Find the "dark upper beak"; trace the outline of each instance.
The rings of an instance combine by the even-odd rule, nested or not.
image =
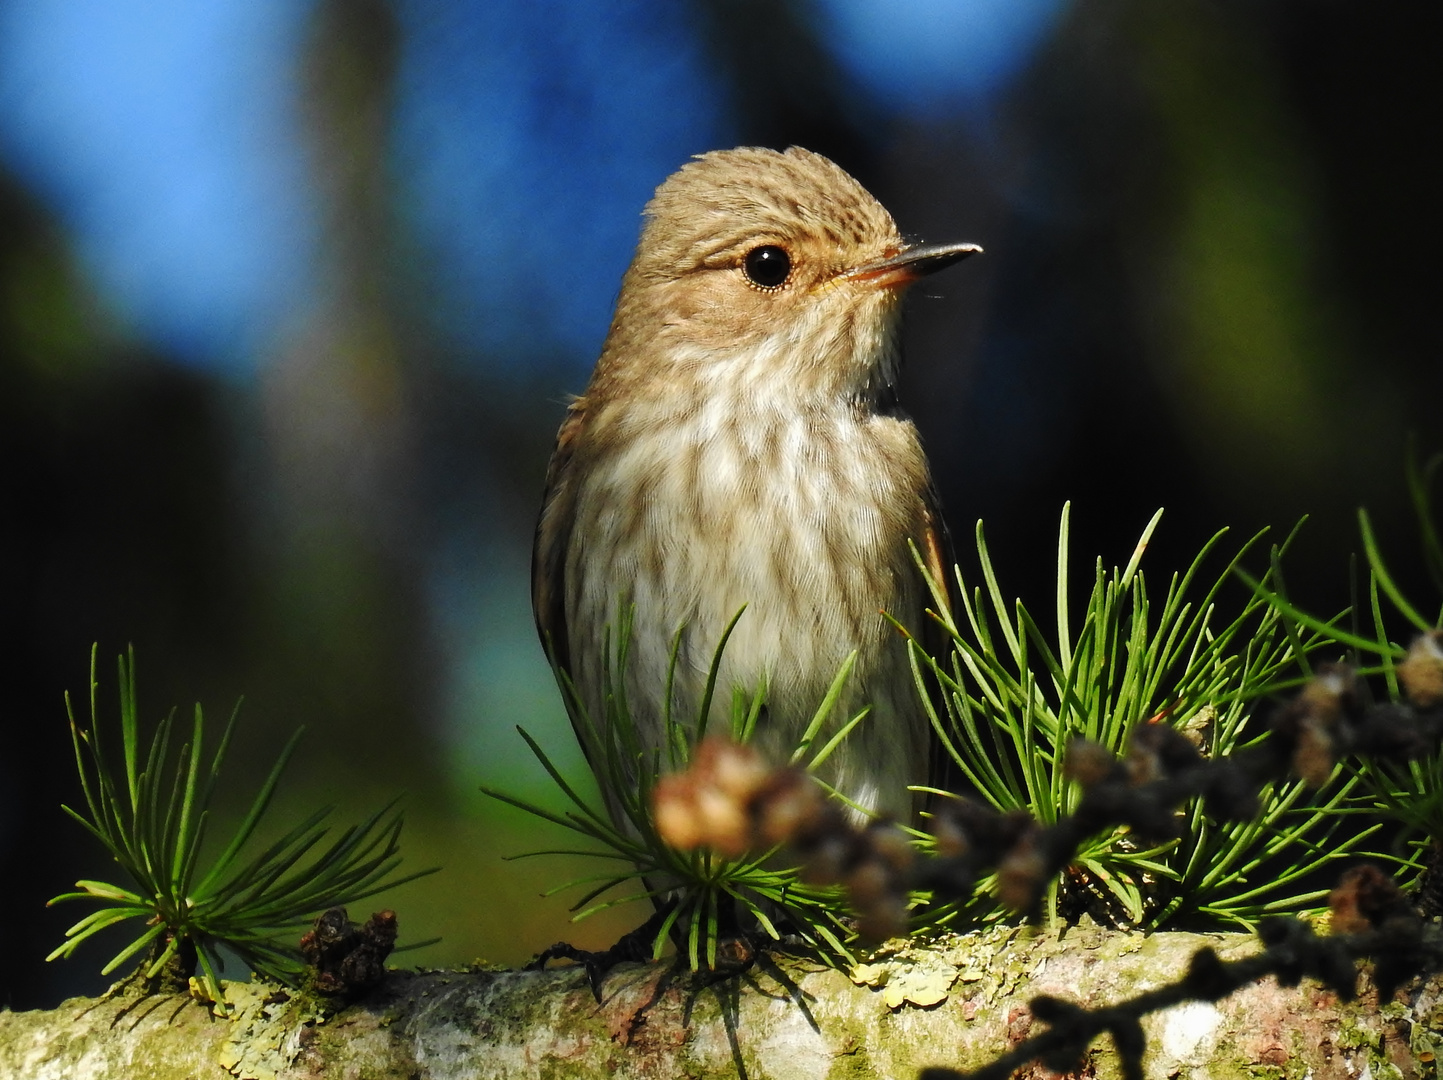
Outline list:
[[[894,256],[858,267],[848,272],[847,277],[873,281],[886,285],[900,285],[937,272],[973,254],[981,253],[982,247],[972,243],[953,243],[949,244],[920,244],[911,246]]]
[[[973,254],[981,253],[982,247],[972,243],[955,243],[951,244],[922,244],[914,245],[887,259],[860,267],[852,271],[853,275],[864,276],[904,269],[915,277],[925,276],[945,268]]]

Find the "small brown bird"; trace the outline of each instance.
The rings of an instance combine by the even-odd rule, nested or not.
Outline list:
[[[780,763],[788,758],[849,653],[859,654],[846,693],[832,714],[834,728],[866,703],[874,708],[820,770],[820,776],[867,810],[908,820],[914,801],[906,786],[927,781],[929,728],[909,666],[903,637],[882,618],[884,610],[910,629],[921,629],[930,594],[907,545],[913,540],[938,583],[949,565],[944,530],[918,432],[895,405],[900,301],[907,284],[981,250],[973,244],[919,245],[904,241],[888,212],[848,174],[823,156],[795,147],[784,152],[744,147],[699,155],[666,180],[648,204],[636,256],[625,274],[610,331],[585,394],[569,406],[549,468],[533,557],[533,599],[538,629],[594,720],[604,719],[604,627],[617,625],[619,605],[635,605],[624,690],[644,749],[661,747],[668,666],[678,630],[680,645],[671,702],[675,717],[698,716],[713,655],[729,621],[747,605],[726,647],[713,701],[712,730],[724,730],[735,690],[766,695],[754,743]]]

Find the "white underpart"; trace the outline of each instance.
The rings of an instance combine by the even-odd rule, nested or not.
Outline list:
[[[915,628],[922,619],[923,589],[884,523],[914,516],[917,495],[881,464],[878,443],[916,437],[907,422],[862,411],[849,399],[800,393],[779,345],[773,355],[753,353],[732,363],[713,354],[696,358],[704,393],[683,400],[661,397],[631,405],[621,423],[638,431],[666,430],[667,438],[624,439],[590,471],[579,498],[569,553],[567,609],[579,686],[598,685],[575,630],[614,622],[618,600],[636,605],[626,685],[633,712],[651,742],[660,737],[659,701],[675,631],[685,625],[673,702],[675,715],[691,720],[699,708],[707,671],[725,626],[744,604],[747,609],[728,643],[710,718],[719,726],[730,713],[734,686],[748,693],[767,680],[770,730],[759,733],[761,745],[775,755],[789,753],[849,651],[860,652],[851,691],[832,718],[837,726],[865,703],[874,709],[826,775],[858,803],[906,817],[912,803],[905,786],[925,781],[925,724],[920,724],[900,637],[882,618],[883,609]],[[641,534],[657,540],[651,548],[635,543],[637,511],[645,515]],[[605,572],[580,573],[581,562]]]

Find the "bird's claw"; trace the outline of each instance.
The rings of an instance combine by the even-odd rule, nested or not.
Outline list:
[[[601,990],[604,979],[615,967],[628,962],[644,963],[653,959],[653,944],[658,933],[666,921],[674,904],[662,907],[640,926],[624,935],[608,949],[597,951],[580,949],[565,942],[555,943],[538,954],[525,970],[544,970],[548,961],[555,959],[569,959],[583,967],[590,987],[597,1002],[602,1000]]]

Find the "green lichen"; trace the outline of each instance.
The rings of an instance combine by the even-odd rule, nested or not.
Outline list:
[[[1285,1080],[1286,1076],[1285,1070],[1281,1066],[1256,1063],[1251,1063],[1245,1066],[1246,1075],[1257,1080]]]
[[[1360,1023],[1357,1017],[1345,1012],[1340,1019],[1335,1045],[1344,1050],[1377,1050],[1381,1044],[1381,1033],[1377,1030]]]
[[[0,1077],[54,1080],[228,1080],[300,1073],[385,1078],[415,1076],[420,1069],[435,1077],[523,1077],[555,1080],[598,1076],[734,1078],[739,1060],[750,1076],[824,1075],[835,1080],[873,1080],[938,1064],[966,1070],[986,1065],[1010,1043],[1009,1024],[1034,993],[1073,993],[1091,1004],[1107,1004],[1155,986],[1205,942],[1227,957],[1252,947],[1244,939],[1176,934],[1126,942],[1071,934],[1018,935],[1002,930],[934,941],[930,963],[952,965],[959,975],[947,1001],[927,1011],[908,1004],[888,1010],[881,989],[855,985],[840,973],[782,957],[734,982],[709,984],[654,966],[618,969],[596,1003],[581,971],[395,973],[365,1001],[328,1015],[301,996],[258,983],[227,985],[234,1019],[219,1019],[186,997],[77,1002],[49,1014],[0,1014]],[[1147,1076],[1184,1075],[1209,1080],[1295,1080],[1346,1066],[1381,1080],[1420,1072],[1413,1066],[1433,1030],[1400,1002],[1387,1007],[1382,1020],[1368,998],[1344,1006],[1308,987],[1282,988],[1269,979],[1248,990],[1254,1002],[1219,1001],[1219,1027],[1193,1052],[1183,1042],[1169,1049],[1154,1018]],[[1284,1022],[1286,1063],[1250,1063],[1257,1011]],[[1104,1036],[1088,1052],[1087,1067],[1098,1080],[1119,1076],[1116,1049]],[[39,1073],[21,1049],[42,1044],[57,1064]],[[915,943],[887,953],[924,961]]]

